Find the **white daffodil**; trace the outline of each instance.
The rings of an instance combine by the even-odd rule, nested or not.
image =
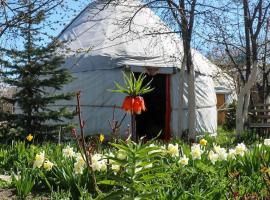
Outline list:
[[[219,154],[219,153],[221,149],[222,148],[218,145],[219,146],[215,145],[214,144],[213,148],[215,152],[215,153]]]
[[[33,163],[33,168],[37,168],[35,167],[39,168],[43,165],[45,158],[45,152],[44,151],[38,154],[36,154],[34,164]]]
[[[84,165],[85,163],[85,161],[81,154],[82,153],[76,153],[75,155],[76,157],[75,158],[77,163],[81,165]]]
[[[52,168],[54,165],[54,163],[53,163],[48,160],[46,160],[43,165],[44,169],[47,171],[53,170],[52,169]]]
[[[225,148],[220,148],[219,150],[218,157],[219,155],[219,160],[227,160],[228,153],[227,152]]]
[[[167,150],[168,153],[173,157],[179,157],[179,151],[178,144],[172,145],[174,144],[169,144]]]
[[[265,139],[264,142],[265,147],[266,146],[270,146],[270,139]]]
[[[197,159],[201,159],[201,156],[203,152],[201,148],[200,144],[193,144],[191,148],[191,152],[192,158],[193,160]]]
[[[74,152],[72,147],[68,146],[62,150],[62,152],[64,156],[64,157],[71,158],[75,156],[75,152]]]
[[[83,174],[84,166],[77,162],[74,164],[74,170],[75,174]]]
[[[104,160],[102,155],[100,154],[94,154],[92,157],[92,167],[93,171],[106,171],[107,169],[106,161]]]
[[[190,159],[185,156],[187,155],[183,155],[182,158],[181,156],[178,162],[180,164],[184,166],[188,165],[189,160]]]
[[[234,149],[229,149],[228,157],[232,159],[235,159],[237,154],[236,155],[236,150]]]
[[[213,163],[211,164],[215,164],[216,162],[219,158],[219,154],[214,152],[214,151],[211,150],[208,155],[208,159]]]
[[[236,150],[236,154],[241,156],[245,156],[244,155],[247,150],[247,149],[244,143],[241,143],[237,145],[235,149]]]
[[[82,156],[81,153],[77,153],[75,154],[76,158],[75,157],[76,161],[74,164],[74,168],[75,174],[82,174],[83,172],[84,167],[85,169],[85,161]]]

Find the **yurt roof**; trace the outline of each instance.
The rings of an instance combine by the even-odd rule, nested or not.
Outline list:
[[[181,40],[176,33],[166,34],[159,34],[162,32],[172,32],[168,27],[150,8],[144,7],[138,11],[142,4],[139,0],[119,0],[117,4],[113,4],[106,5],[106,1],[99,0],[89,4],[59,35],[59,39],[66,42],[65,45],[69,52],[65,52],[66,56],[66,67],[70,68],[75,72],[81,72],[90,70],[118,68],[126,65],[136,67],[176,68],[180,68],[183,55],[183,49]],[[216,70],[214,65],[200,53],[194,50],[192,52],[195,71],[207,75],[211,75]]]

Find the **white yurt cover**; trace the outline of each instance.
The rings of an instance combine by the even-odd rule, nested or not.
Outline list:
[[[86,131],[88,134],[101,132],[107,135],[110,131],[108,120],[112,119],[113,106],[121,107],[124,96],[107,91],[114,87],[114,81],[122,82],[122,77],[121,70],[128,66],[134,71],[144,71],[146,67],[152,67],[159,68],[161,73],[171,74],[171,104],[172,108],[171,119],[171,129],[173,134],[177,133],[179,117],[183,117],[185,122],[185,128],[187,124],[187,88],[185,85],[185,111],[183,116],[178,116],[179,91],[179,74],[176,69],[180,69],[183,52],[182,43],[177,34],[158,34],[162,32],[172,32],[159,17],[150,9],[146,7],[137,12],[141,4],[139,0],[119,1],[114,4],[106,5],[106,1],[99,0],[88,5],[62,32],[59,36],[60,40],[65,41],[65,47],[61,51],[65,53],[66,57],[65,67],[71,70],[76,79],[72,83],[65,86],[63,91],[75,91],[82,90],[82,95],[81,100],[83,115],[86,121]],[[196,128],[198,132],[206,132],[215,133],[217,128],[216,98],[213,81],[211,75],[216,66],[212,64],[203,56],[195,50],[192,51],[196,75]],[[115,109],[115,119],[120,120],[124,112],[120,109]],[[127,117],[124,121],[122,126],[121,133],[125,130],[131,119]],[[57,105],[68,105],[75,108],[76,103],[75,100],[71,102],[61,102]]]

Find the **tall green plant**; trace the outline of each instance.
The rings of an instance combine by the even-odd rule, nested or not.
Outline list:
[[[30,133],[34,134],[41,133],[47,133],[57,128],[63,117],[71,117],[72,113],[68,111],[66,107],[59,108],[50,108],[49,106],[60,100],[68,100],[72,98],[73,94],[69,93],[62,93],[58,92],[63,86],[71,81],[72,77],[68,70],[60,68],[64,61],[62,56],[55,51],[62,45],[59,42],[55,41],[46,46],[42,45],[42,36],[40,30],[42,27],[42,23],[45,18],[44,11],[35,12],[33,11],[38,9],[35,1],[22,1],[23,7],[24,8],[22,20],[25,25],[19,29],[18,34],[22,39],[23,48],[7,49],[1,48],[0,50],[3,54],[0,59],[0,65],[5,69],[0,74],[4,77],[3,81],[7,84],[17,89],[12,97],[8,98],[4,98],[7,102],[18,105],[19,108],[15,114],[11,113],[2,113],[2,118],[8,121],[10,126],[23,127],[25,135]],[[50,123],[52,121],[56,122],[54,124]]]
[[[119,144],[110,144],[117,149],[117,155],[112,157],[108,157],[109,160],[115,164],[120,165],[124,168],[119,173],[121,174],[112,174],[108,180],[102,180],[97,183],[100,185],[109,185],[113,186],[114,191],[108,194],[107,199],[151,199],[157,195],[155,191],[156,188],[160,187],[160,180],[166,179],[167,175],[162,169],[165,166],[161,166],[158,164],[164,155],[159,147],[149,146],[149,144],[143,144],[140,142],[137,144],[131,141],[126,142],[120,141]],[[159,181],[156,181],[158,177]]]
[[[12,182],[14,183],[18,197],[20,198],[18,199],[22,199],[24,200],[29,195],[32,190],[32,189],[35,184],[35,180],[36,176],[35,175],[35,171],[31,169],[24,167],[20,169],[22,170],[18,176],[12,175]]]

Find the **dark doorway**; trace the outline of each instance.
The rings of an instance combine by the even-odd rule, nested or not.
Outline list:
[[[139,138],[145,135],[146,139],[150,139],[156,137],[161,130],[161,136],[160,134],[159,138],[164,138],[166,122],[166,75],[162,74],[158,74],[154,76],[149,76],[148,74],[144,82],[146,83],[152,80],[151,85],[154,89],[152,92],[143,95],[145,102],[146,107],[146,111],[141,113],[141,114],[136,116],[136,131]],[[138,77],[139,73],[135,73],[136,77]]]

